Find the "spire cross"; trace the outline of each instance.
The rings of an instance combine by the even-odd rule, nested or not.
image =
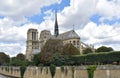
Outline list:
[[[73,31],[74,29],[74,23],[73,25]]]

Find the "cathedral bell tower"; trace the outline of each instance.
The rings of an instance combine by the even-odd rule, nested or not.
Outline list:
[[[37,51],[38,53],[39,47],[38,34],[38,33],[37,29],[32,29],[32,28],[28,30],[27,35],[26,48],[26,59],[30,61],[31,61],[32,57],[33,59],[33,53],[34,55]]]
[[[57,19],[57,13],[55,13],[55,25],[54,34],[56,38],[59,34],[58,24]]]

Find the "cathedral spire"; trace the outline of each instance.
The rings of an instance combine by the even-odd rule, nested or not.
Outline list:
[[[59,34],[58,24],[57,19],[57,12],[55,12],[55,25],[54,34],[56,38]]]

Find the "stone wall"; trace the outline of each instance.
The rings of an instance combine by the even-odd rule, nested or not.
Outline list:
[[[71,67],[67,67],[69,66],[65,67],[64,68],[64,72],[63,70],[62,72],[60,67],[55,68],[57,69],[56,72],[55,77],[53,78],[72,78],[72,75],[74,75],[74,77],[75,78],[88,78],[88,74],[86,68],[88,67],[86,66],[80,66],[74,67],[74,74],[72,73]],[[120,78],[120,66],[116,66],[110,65],[112,66],[97,66],[97,68],[94,73],[94,78]],[[25,78],[51,78],[51,73],[50,75],[49,67],[27,67],[24,77]],[[1,74],[15,77],[20,77],[20,72],[19,67],[9,67],[1,66],[0,68],[0,72]]]

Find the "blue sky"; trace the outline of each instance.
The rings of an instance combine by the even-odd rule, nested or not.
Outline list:
[[[94,15],[92,15],[90,19],[91,21],[99,25],[99,24],[104,23],[105,24],[112,25],[118,22],[119,23],[120,22],[120,18],[114,17],[110,20],[108,19],[104,19],[101,23],[100,18],[102,18],[102,15],[96,14]]]
[[[47,14],[43,13],[48,10],[52,10],[52,12],[55,12],[57,10],[58,11],[62,11],[64,8],[65,7],[70,5],[70,0],[62,0],[61,3],[56,3],[49,6],[48,6],[41,8],[41,13],[39,14],[33,15],[32,17],[28,17],[28,18],[30,21],[31,22],[39,24],[40,23],[45,20],[42,18]]]
[[[26,48],[26,44],[27,30],[30,28],[34,28],[38,29],[39,33],[43,30],[45,29],[50,30],[53,35],[54,26],[54,22],[55,12],[57,9],[57,13],[59,28],[60,33],[62,33],[70,30],[73,29],[73,24],[75,30],[80,37],[82,42],[86,43],[87,44],[94,44],[95,48],[99,47],[103,45],[105,46],[112,47],[116,50],[120,50],[120,34],[119,36],[120,30],[120,0],[8,0],[0,0],[0,48],[0,52],[6,52],[4,53],[11,55],[9,56],[14,56],[19,53],[21,53],[21,52],[25,54]]]

